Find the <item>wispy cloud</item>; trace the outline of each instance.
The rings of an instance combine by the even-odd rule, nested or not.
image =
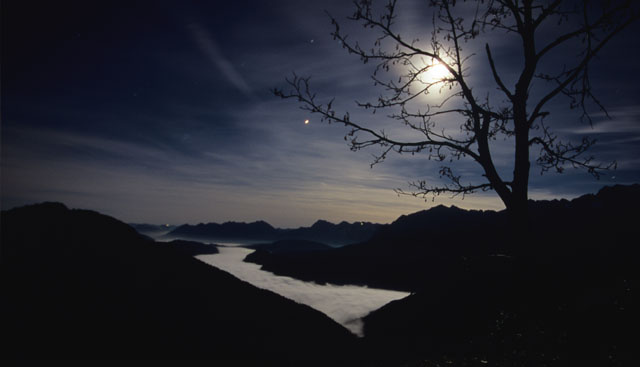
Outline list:
[[[196,43],[201,50],[209,59],[217,69],[226,79],[232,85],[248,97],[252,97],[253,93],[252,89],[243,76],[234,66],[232,62],[227,58],[214,39],[206,29],[197,23],[192,23],[187,26],[191,32]]]
[[[298,121],[301,129],[277,127],[267,144],[244,145],[237,143],[238,148],[195,155],[153,144],[145,144],[71,132],[55,131],[47,129],[13,129],[10,144],[3,146],[2,176],[4,207],[36,201],[53,200],[62,201],[72,206],[94,209],[127,221],[151,221],[161,223],[174,223],[236,220],[247,221],[263,219],[277,226],[292,226],[309,225],[319,218],[336,222],[362,220],[385,223],[395,220],[399,216],[435,205],[412,197],[398,197],[391,189],[404,186],[409,179],[393,164],[377,166],[374,170],[369,168],[369,156],[350,152],[342,140],[337,138],[330,141],[314,138],[314,133],[326,134],[327,126],[306,126]],[[447,203],[472,208],[501,208],[493,194],[452,201],[443,199]],[[272,127],[277,126],[277,119],[270,120]]]
[[[587,128],[583,128],[576,131],[576,133],[580,133],[587,134],[592,133],[596,134],[613,133],[627,133],[640,134],[640,120],[631,121],[631,120],[614,120],[606,122],[601,122],[593,126],[593,129]]]

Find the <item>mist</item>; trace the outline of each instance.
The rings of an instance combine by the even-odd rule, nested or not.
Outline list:
[[[219,247],[220,254],[208,255],[197,255],[197,259],[232,274],[238,278],[260,288],[272,291],[299,303],[305,304],[325,314],[358,336],[363,337],[363,325],[362,318],[372,311],[377,309],[392,301],[406,297],[410,293],[357,286],[322,285],[311,282],[305,282],[289,277],[276,275],[260,269],[260,265],[256,264],[243,262],[244,258],[255,250],[237,247]]]

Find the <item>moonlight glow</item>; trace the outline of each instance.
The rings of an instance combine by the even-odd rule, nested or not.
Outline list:
[[[420,79],[423,83],[429,84],[431,83],[435,83],[444,79],[449,75],[449,72],[445,65],[434,59],[433,59],[426,70],[421,74]]]

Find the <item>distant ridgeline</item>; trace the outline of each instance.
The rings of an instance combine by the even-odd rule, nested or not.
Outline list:
[[[166,237],[173,238],[180,237],[198,239],[237,240],[255,240],[266,241],[289,240],[303,240],[314,241],[334,245],[342,245],[360,242],[370,239],[382,225],[365,222],[358,222],[352,223],[342,222],[336,225],[323,220],[319,220],[310,227],[302,227],[295,229],[283,229],[275,228],[262,220],[250,223],[228,222],[222,224],[212,223],[194,225],[184,224],[169,232]]]
[[[588,256],[598,257],[597,253],[614,254],[618,251],[635,250],[629,239],[620,234],[631,232],[638,236],[638,209],[640,205],[640,184],[628,186],[605,187],[596,194],[588,194],[572,200],[530,201],[531,233],[513,234],[509,231],[506,212],[468,210],[440,205],[430,209],[402,216],[389,225],[381,225],[370,239],[359,243],[316,253],[269,251],[256,251],[245,260],[263,265],[265,270],[306,280],[345,284],[358,284],[407,291],[419,290],[425,281],[449,272],[452,267],[466,268],[472,258],[491,258],[500,263],[520,255],[533,258],[574,258]]]

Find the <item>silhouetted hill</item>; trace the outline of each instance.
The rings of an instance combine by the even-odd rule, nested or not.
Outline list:
[[[286,239],[309,240],[325,243],[341,245],[356,243],[370,239],[374,234],[382,225],[366,222],[362,222],[348,223],[344,221],[338,224],[334,224],[323,220],[318,220],[310,227],[303,227],[291,230],[286,230],[281,237]]]
[[[632,227],[615,228],[607,242],[597,236],[593,241],[584,236],[565,236],[558,238],[536,237],[531,245],[542,244],[541,253],[535,255],[477,257],[469,260],[463,271],[445,271],[416,293],[402,300],[393,302],[366,316],[364,331],[369,351],[385,350],[376,357],[381,366],[428,359],[441,364],[463,365],[566,366],[630,366],[639,364],[636,342],[640,316],[638,292],[639,266],[637,242],[638,230]],[[577,241],[579,245],[570,244],[565,248],[566,241]],[[584,251],[574,250],[586,246]]]
[[[498,244],[493,243],[493,236],[478,239],[475,233],[483,224],[494,225],[504,220],[503,215],[493,212],[468,211],[453,207],[438,206],[432,209],[401,217],[390,225],[381,226],[371,240],[318,253],[283,253],[279,254],[255,253],[248,256],[245,261],[258,263],[266,270],[304,280],[337,284],[354,284],[407,291],[417,291],[426,280],[438,276],[452,267],[461,268],[464,264],[463,258],[475,253],[490,254],[503,252]]]
[[[635,218],[640,200],[640,185],[605,187],[595,195],[589,194],[572,200],[530,201],[531,233],[512,235],[509,230],[506,212],[466,210],[455,207],[439,206],[412,214],[400,217],[390,225],[381,226],[370,240],[317,254],[272,254],[246,259],[262,265],[265,270],[306,280],[339,284],[357,284],[409,291],[418,291],[427,279],[438,278],[454,269],[461,270],[468,266],[469,259],[492,255],[525,256],[540,258],[556,258],[574,256],[598,257],[598,253],[612,249],[601,246],[603,241],[607,242],[620,231],[627,231],[636,226],[629,219]]]
[[[283,229],[275,228],[263,221],[249,223],[227,222],[222,224],[212,223],[193,225],[185,224],[168,233],[167,237],[209,240],[264,241],[291,240],[304,240],[320,242],[335,245],[343,245],[363,241],[369,239],[381,225],[364,222],[349,223],[343,222],[336,225],[326,221],[319,220],[310,227],[303,227],[295,229]]]
[[[356,349],[355,338],[342,327],[321,313],[270,292],[256,288],[228,274],[192,258],[187,249],[194,244],[176,242],[168,244],[156,243],[139,234],[131,227],[112,218],[85,210],[69,210],[63,204],[47,203],[1,212],[2,246],[1,251],[3,294],[3,361],[11,365],[145,365],[298,366],[355,365],[347,356]]]
[[[635,342],[640,314],[638,300],[640,258],[638,216],[640,201],[640,185],[606,187],[598,192],[570,200],[530,201],[530,232],[516,233],[509,230],[505,212],[469,211],[441,206],[403,217],[383,228],[368,242],[314,254],[268,254],[259,260],[266,270],[307,280],[345,284],[351,283],[414,291],[410,297],[391,303],[365,317],[365,343],[379,366],[396,365],[424,366],[427,359],[434,365],[470,365],[625,366],[638,365]]]
[[[181,240],[175,240],[168,242],[164,245],[187,255],[192,256],[207,254],[215,254],[219,253],[217,246],[215,245],[199,243],[200,242]]]
[[[302,240],[281,240],[271,243],[257,244],[245,246],[245,247],[257,250],[257,251],[248,256],[250,256],[260,252],[281,254],[286,253],[298,253],[303,252],[324,251],[332,249],[332,247],[318,242]]]

